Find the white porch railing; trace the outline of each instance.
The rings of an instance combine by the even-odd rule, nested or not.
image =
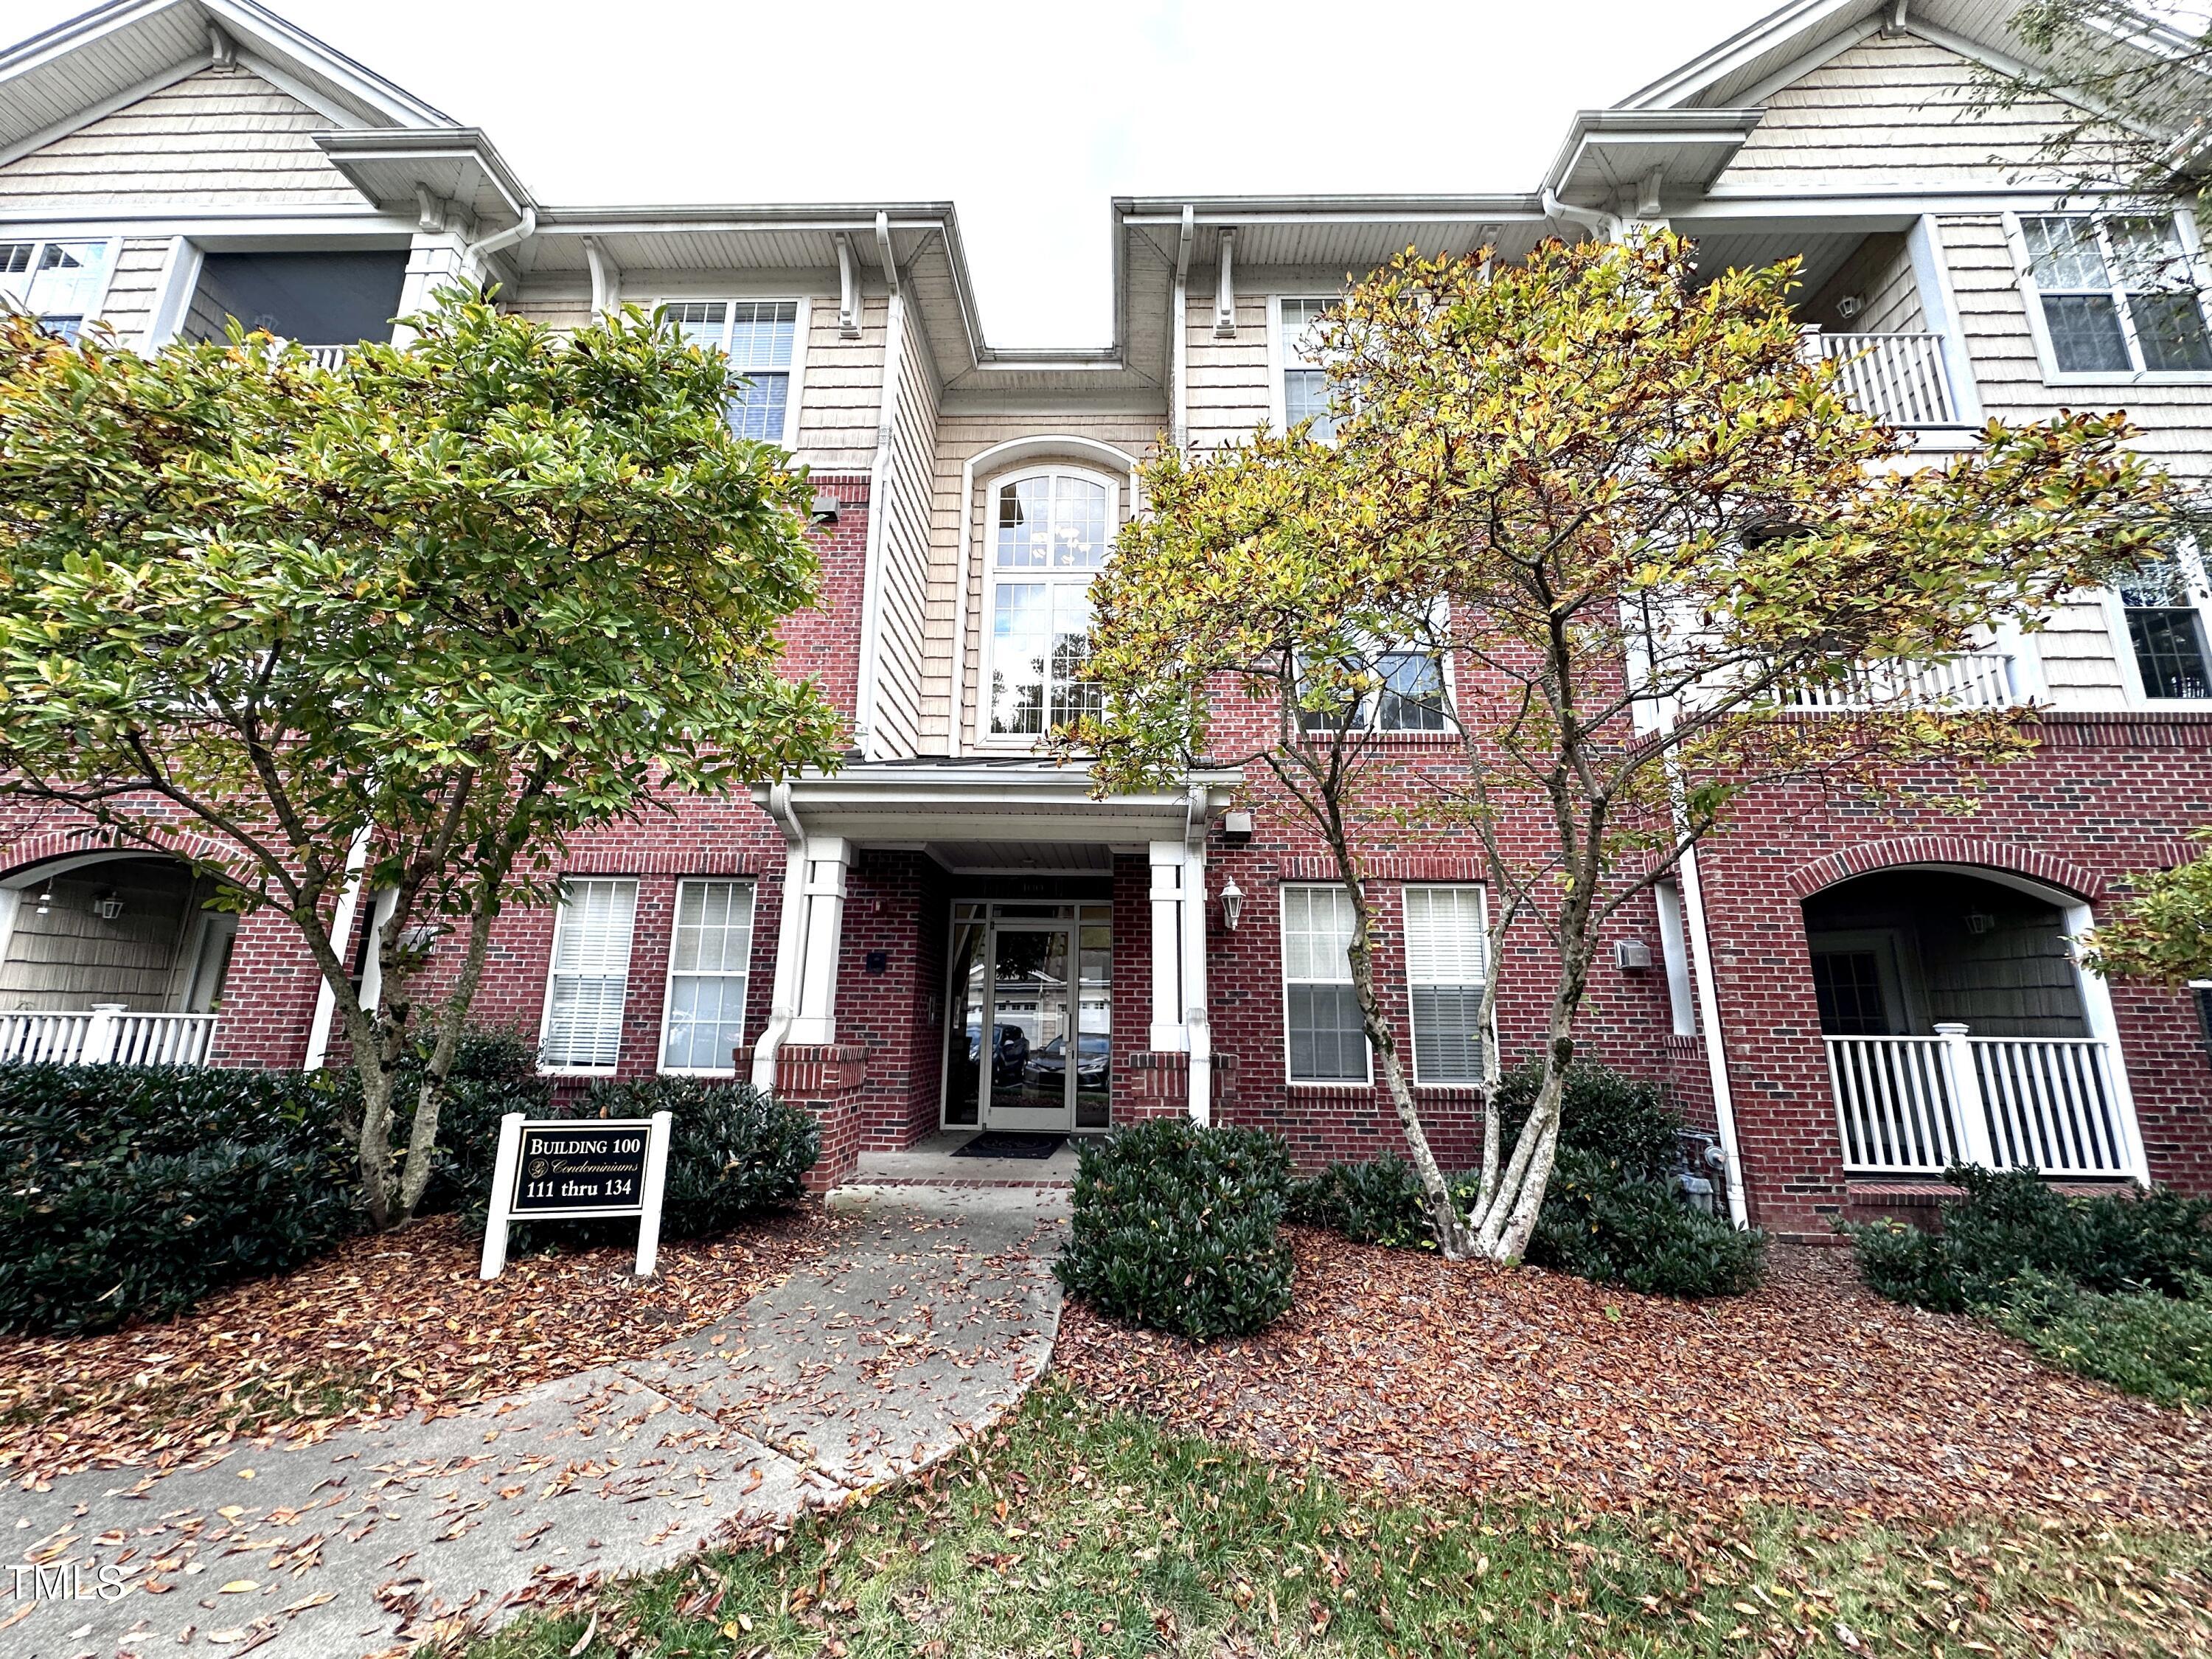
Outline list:
[[[1954,1162],[2001,1169],[2031,1168],[2050,1176],[2140,1177],[2142,1170],[2130,1108],[2115,1082],[2108,1046],[2100,1038],[1971,1037],[1964,1025],[1944,1023],[1932,1036],[1827,1036],[1825,1040],[1847,1172],[1887,1175],[1937,1175]]]
[[[354,348],[349,344],[302,344],[301,348],[315,368],[325,369],[334,369],[343,365]]]
[[[1784,708],[1808,711],[1867,709],[1902,702],[1959,708],[2003,708],[2020,701],[2013,660],[2009,654],[1996,650],[1983,650],[1924,662],[1888,661],[1868,664],[1846,680],[1829,684],[1784,688],[1782,699]]]
[[[88,1010],[56,1012],[0,1012],[0,1060],[40,1061],[60,1064],[203,1065],[207,1060],[218,1015],[212,1013],[131,1012],[118,1005],[99,1005]]]
[[[1832,333],[1808,328],[1805,336],[1810,350],[1820,358],[1840,362],[1837,382],[1860,408],[1887,425],[1905,429],[1962,426],[1950,386],[1941,336],[1926,333]]]

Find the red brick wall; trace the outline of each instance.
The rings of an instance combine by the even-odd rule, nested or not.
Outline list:
[[[2038,755],[1999,771],[1978,810],[1966,817],[1885,813],[1804,787],[1760,791],[1701,860],[1729,1072],[1755,1219],[1775,1231],[1825,1232],[1838,1215],[1851,1212],[1822,1047],[1801,906],[1804,896],[1853,872],[1904,863],[1937,862],[2011,870],[2093,901],[2110,899],[2113,878],[2185,856],[2184,832],[2212,821],[2212,714],[2054,715]],[[2153,1178],[2192,1190],[2212,1190],[2212,1071],[2187,994],[2125,981],[2112,987],[2116,1018]]]

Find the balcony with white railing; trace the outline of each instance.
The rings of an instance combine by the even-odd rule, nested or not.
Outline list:
[[[1891,427],[1914,432],[1967,429],[1951,384],[1942,337],[1927,332],[1834,333],[1814,328],[1805,331],[1808,350],[1817,358],[1838,363],[1838,384],[1860,409]]]
[[[309,344],[302,343],[301,347],[315,368],[325,370],[333,370],[342,367],[355,347],[350,344]]]
[[[1784,708],[1798,712],[1852,711],[1905,705],[1958,709],[1992,709],[2013,707],[2024,699],[2018,667],[2009,653],[1985,648],[1923,662],[1887,661],[1867,664],[1844,680],[1828,684],[1784,687],[1780,696]]]
[[[211,1012],[132,1012],[118,1004],[101,1004],[83,1011],[0,1012],[0,1063],[16,1061],[75,1065],[102,1064],[199,1066],[208,1062],[218,1015]]]
[[[1976,1037],[1964,1024],[1944,1023],[1930,1036],[1827,1036],[1824,1039],[1847,1174],[1882,1178],[1936,1176],[1954,1163],[2002,1169],[2027,1168],[2056,1178],[2142,1178],[2144,1168],[2130,1107],[2116,1078],[2109,1046],[2100,1039],[2077,1037]]]

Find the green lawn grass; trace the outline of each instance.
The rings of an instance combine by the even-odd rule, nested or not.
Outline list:
[[[1099,1413],[1049,1381],[1001,1431],[939,1469],[925,1486],[891,1490],[776,1539],[600,1592],[597,1601],[560,1617],[536,1617],[469,1650],[471,1659],[568,1656],[591,1627],[586,1656],[1376,1656],[1478,1652],[1743,1656],[1764,1652],[2156,1654],[2203,1651],[2212,1640],[2212,1545],[2179,1533],[2094,1524],[1960,1523],[1911,1528],[1772,1507],[1729,1517],[1579,1515],[1563,1506],[1395,1496],[1295,1478],[1240,1452],[1124,1414]]]

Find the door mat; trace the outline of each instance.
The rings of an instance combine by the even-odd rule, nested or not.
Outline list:
[[[987,1131],[978,1134],[957,1149],[952,1155],[960,1158],[984,1158],[1041,1160],[1050,1158],[1065,1142],[1067,1137],[1062,1133]]]

